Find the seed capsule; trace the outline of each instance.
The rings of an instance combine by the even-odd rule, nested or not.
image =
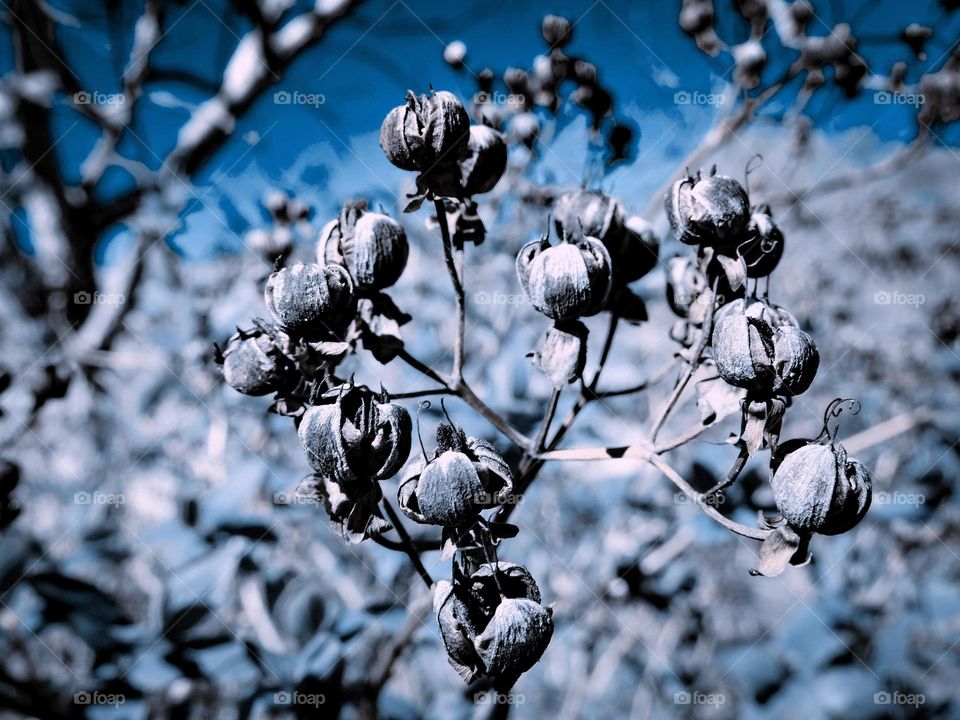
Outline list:
[[[460,161],[460,166],[463,190],[465,197],[487,192],[493,189],[505,171],[507,164],[507,147],[503,137],[499,132],[485,125],[472,125],[470,130],[467,156]]]
[[[315,472],[333,476],[342,484],[386,479],[397,473],[406,461],[410,451],[412,426],[409,414],[401,405],[388,402],[364,386],[349,386],[342,391],[333,404],[314,406],[305,412],[298,431],[308,461]]]
[[[546,238],[529,243],[522,248],[517,259],[517,271],[519,280],[535,309],[554,320],[570,320],[598,313],[604,306],[612,285],[611,259],[608,252],[600,241],[591,237],[583,237],[576,240],[568,239],[555,246],[550,246]]]
[[[585,367],[588,330],[580,321],[564,321],[556,323],[548,329],[543,337],[537,350],[532,356],[533,364],[544,372],[556,388],[575,382],[580,378]]]
[[[718,373],[729,384],[747,389],[761,396],[773,394],[796,395],[806,391],[814,378],[819,364],[819,354],[811,337],[793,324],[785,324],[793,317],[771,308],[764,308],[762,303],[755,302],[743,305],[744,311],[721,313],[715,325],[712,342]],[[785,322],[777,327],[770,322]]]
[[[510,563],[483,564],[471,577],[456,584],[445,581],[437,582],[434,593],[434,610],[450,663],[468,683],[485,676],[504,686],[510,686],[539,660],[550,641],[553,630],[552,611],[541,605],[540,593],[536,583],[524,567]]]
[[[675,182],[665,198],[665,207],[672,230],[676,238],[687,244],[726,247],[736,240],[746,226],[749,219],[749,200],[742,186],[733,178],[712,174],[706,177],[699,173],[697,177],[689,176]]]
[[[455,163],[466,148],[469,135],[469,118],[466,111],[458,99],[451,92],[439,91],[417,97],[409,90],[406,103],[391,110],[383,121],[380,132],[380,144],[388,160],[397,167],[405,170],[426,172],[441,164]]]
[[[708,309],[708,297],[705,293],[711,287],[707,277],[699,267],[695,259],[688,256],[678,256],[667,260],[667,282],[666,289],[668,303],[675,314],[698,326],[702,323]],[[722,307],[743,297],[746,289],[741,285],[736,291],[731,288],[726,276],[721,274],[718,278],[715,307]]]
[[[616,259],[613,250],[619,245],[624,228],[625,213],[619,200],[599,191],[579,189],[565,193],[556,201],[553,211],[554,221],[558,235],[562,237],[576,237],[580,235],[596,238],[603,242],[611,254],[611,258]]]
[[[438,446],[431,459],[413,465],[400,483],[398,498],[401,509],[410,518],[421,523],[455,527],[471,522],[481,510],[498,505],[513,489],[513,479],[509,466],[493,446],[481,439],[466,436],[460,429],[448,424],[440,424],[437,433]]]
[[[548,15],[543,18],[541,25],[541,32],[544,39],[551,48],[561,48],[565,46],[571,41],[573,29],[572,25],[568,19],[561,16],[553,15]]]
[[[346,268],[359,295],[379,291],[394,284],[403,272],[408,258],[409,248],[405,230],[397,221],[387,215],[366,211],[366,201],[345,204],[338,219],[330,222],[324,227],[317,245],[318,263],[336,264]]]
[[[768,276],[778,265],[783,255],[784,249],[784,235],[773,220],[769,206],[762,205],[753,209],[745,234],[746,239],[738,245],[738,252],[744,260],[747,266],[747,277],[752,278],[759,278]]]
[[[276,339],[262,329],[256,328],[249,331],[240,331],[229,339],[221,357],[224,380],[235,390],[246,395],[261,396],[284,389],[290,382],[292,363],[286,356],[278,345]]]
[[[835,447],[829,444],[812,443],[787,454],[773,475],[772,486],[777,507],[786,520],[795,528],[830,535],[835,535],[851,530],[863,517],[871,504],[872,484],[869,473],[859,461],[848,457],[842,445]]]
[[[317,340],[332,336],[340,336],[353,319],[356,308],[356,299],[352,280],[347,270],[339,265],[323,265],[297,263],[272,273],[267,281],[265,289],[265,302],[277,324],[289,334],[311,340]]]

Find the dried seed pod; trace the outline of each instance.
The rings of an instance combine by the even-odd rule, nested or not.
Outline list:
[[[536,352],[531,355],[534,365],[546,374],[556,388],[560,388],[577,380],[581,377],[586,362],[587,338],[588,330],[580,321],[561,321],[551,326],[544,335]]]
[[[453,527],[472,522],[481,510],[498,505],[513,489],[513,478],[509,466],[493,446],[481,439],[466,436],[462,430],[443,422],[437,429],[437,448],[431,459],[414,464],[401,481],[398,496],[400,507],[406,515],[417,522]]]
[[[310,340],[316,340],[331,336],[340,337],[355,315],[356,303],[353,282],[347,270],[339,265],[323,265],[297,263],[272,273],[267,281],[265,289],[265,302],[274,319],[282,329],[292,335]]]
[[[599,239],[607,248],[615,263],[618,258],[613,251],[619,246],[624,228],[625,215],[622,204],[614,197],[595,190],[578,189],[564,193],[558,198],[553,209],[553,217],[557,233],[561,237],[577,237],[581,235]]]
[[[848,531],[862,519],[871,504],[872,485],[869,473],[859,461],[848,457],[842,445],[835,447],[828,443],[813,443],[802,447],[786,455],[771,479],[775,501],[780,512],[791,525],[798,529],[833,535]]]
[[[401,405],[389,402],[366,387],[349,385],[344,387],[333,404],[314,406],[305,412],[298,431],[308,461],[315,472],[334,477],[343,484],[386,479],[397,473],[406,461],[410,451],[412,428],[410,416]]]
[[[345,204],[338,219],[330,222],[323,229],[317,245],[317,257],[320,264],[329,263],[343,266],[347,269],[359,295],[381,290],[394,284],[403,272],[408,258],[409,248],[406,234],[402,225],[387,215],[366,211],[366,200]]]
[[[445,48],[443,52],[443,59],[454,69],[458,70],[464,67],[467,50],[466,44],[459,40],[456,40],[449,43]]]
[[[679,256],[667,260],[667,300],[674,313],[696,325],[701,324],[709,307],[706,292],[710,287],[710,283],[695,259],[688,256]],[[720,275],[717,279],[717,290],[714,302],[716,307],[722,307],[745,296],[745,289],[742,285],[736,291],[732,289],[725,275]]]
[[[659,241],[652,225],[641,216],[631,216],[625,220],[623,238],[618,249],[610,250],[613,263],[614,273],[618,282],[624,284],[632,282],[646,275],[657,266],[659,259]]]
[[[533,149],[539,136],[540,130],[540,121],[534,113],[528,111],[515,114],[508,122],[507,127],[507,136],[513,142],[518,142],[530,149]]]
[[[541,25],[541,34],[551,49],[564,47],[571,41],[573,29],[572,25],[568,19],[561,16],[553,15],[548,15],[543,18]]]
[[[456,162],[466,147],[469,135],[469,118],[462,104],[451,92],[439,91],[417,97],[409,90],[406,103],[391,110],[383,121],[380,132],[380,144],[388,160],[397,167],[405,170],[426,172],[440,164]]]
[[[748,90],[755,88],[760,83],[761,75],[767,61],[767,54],[758,38],[752,38],[741,44],[735,45],[732,49],[732,54],[736,64],[734,72],[734,80],[741,87]]]
[[[744,305],[744,312],[721,313],[715,325],[712,342],[718,373],[729,384],[747,389],[760,398],[774,394],[797,395],[809,388],[819,366],[819,354],[811,337],[793,324],[787,324],[793,317],[755,301]],[[779,326],[770,323],[785,322]]]
[[[552,612],[533,600],[506,598],[498,606],[493,617],[475,641],[477,652],[486,669],[486,673],[507,683],[518,678],[538,662],[549,644],[553,633]]]
[[[434,610],[450,663],[468,683],[485,676],[501,686],[510,686],[541,657],[552,636],[553,627],[551,610],[542,607],[539,588],[525,567],[511,563],[485,563],[469,577],[454,582],[438,581],[434,591]]]
[[[593,237],[569,238],[555,246],[551,246],[545,236],[542,240],[530,242],[522,248],[517,259],[517,274],[520,282],[535,309],[554,320],[571,320],[596,314],[603,308],[612,286],[612,276],[610,256],[603,243]]]
[[[745,238],[738,246],[738,252],[747,264],[747,277],[752,278],[759,278],[768,276],[778,265],[783,255],[784,249],[784,237],[780,229],[773,220],[769,205],[761,205],[754,208],[745,232]]]
[[[503,137],[498,131],[484,125],[473,125],[470,129],[467,156],[459,161],[464,195],[468,197],[490,191],[499,181],[507,166],[507,147]]]
[[[291,384],[292,363],[282,350],[278,343],[280,339],[260,328],[255,328],[249,331],[239,331],[229,339],[221,355],[223,376],[228,385],[237,391],[246,395],[261,396],[284,389]]]
[[[675,182],[665,197],[665,206],[673,234],[682,242],[692,245],[705,245],[720,248],[726,247],[735,241],[745,228],[749,219],[749,200],[745,191],[738,181],[730,177],[713,174],[705,177],[698,173],[697,177],[689,176]]]

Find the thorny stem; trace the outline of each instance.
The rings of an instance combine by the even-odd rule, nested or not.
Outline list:
[[[420,556],[414,548],[413,540],[403,525],[400,517],[385,497],[382,501],[382,506],[394,528],[400,536],[404,551],[408,556],[417,572],[426,585],[428,589],[432,588],[433,584],[432,578],[424,566]]]
[[[448,226],[446,210],[442,198],[434,201],[441,233],[445,263],[455,291],[457,319],[458,326],[455,340],[452,376],[455,384],[462,382],[463,378],[463,366],[465,323],[465,296],[462,275],[458,270]],[[458,248],[460,263],[462,268],[462,248]]]

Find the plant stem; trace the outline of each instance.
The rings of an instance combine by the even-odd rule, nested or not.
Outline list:
[[[537,436],[533,446],[533,452],[538,453],[543,450],[549,428],[555,415],[561,393],[561,388],[554,388],[552,393],[543,419]]]
[[[457,319],[457,332],[454,347],[454,357],[452,375],[455,386],[463,380],[463,369],[465,322],[465,296],[462,277],[457,268],[457,264],[447,222],[447,215],[443,200],[438,198],[434,201],[441,232],[445,263],[455,292]],[[462,248],[458,253],[462,262]]]
[[[394,528],[400,536],[404,551],[408,556],[417,572],[426,585],[428,589],[433,587],[433,581],[430,575],[424,566],[422,561],[419,555],[414,548],[412,539],[403,524],[399,515],[385,497],[382,501],[382,506]]]

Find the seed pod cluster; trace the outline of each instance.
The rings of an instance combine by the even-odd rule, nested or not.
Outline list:
[[[712,343],[718,372],[725,381],[734,386],[745,388],[759,398],[775,394],[792,396],[803,393],[811,384],[819,365],[819,354],[812,338],[793,324],[785,323],[780,312],[771,310],[758,300],[743,305],[742,312],[724,313],[716,322],[712,338]]]
[[[454,582],[439,581],[434,590],[434,609],[449,662],[467,683],[483,677],[491,679],[496,687],[508,688],[540,659],[553,634],[552,609],[543,607],[538,586],[525,567],[513,563],[499,562],[482,564],[478,570],[467,578],[455,575]]]
[[[848,456],[843,446],[824,441],[811,443],[786,454],[773,474],[772,485],[776,504],[783,517],[796,529],[828,535],[841,534],[853,528],[865,515],[871,503],[872,485],[869,473],[859,461]]]
[[[240,330],[229,339],[218,359],[221,365],[224,378],[228,385],[240,393],[253,396],[261,396],[286,389],[295,381],[292,375],[293,363],[283,351],[284,338],[281,334],[266,327],[256,327],[247,331]]]
[[[466,436],[462,430],[449,423],[441,423],[437,430],[437,447],[432,456],[412,465],[400,483],[398,498],[401,509],[409,517],[419,523],[458,527],[473,522],[481,510],[497,506],[513,491],[513,477],[509,466],[497,450],[485,440]]]
[[[379,291],[392,285],[397,281],[405,268],[409,253],[409,247],[405,230],[401,224],[387,215],[368,211],[366,200],[345,203],[339,217],[329,222],[322,230],[317,245],[317,264],[336,264],[344,267],[350,275],[356,292],[361,295]]]
[[[451,92],[439,91],[417,96],[410,90],[407,95],[406,103],[391,110],[382,123],[380,133],[380,145],[389,161],[403,170],[426,172],[440,164],[456,163],[468,143],[470,125],[468,115],[459,100]]]
[[[749,199],[746,192],[737,180],[723,175],[717,175],[715,166],[706,178],[700,172],[695,176],[690,175],[675,182],[665,197],[665,207],[672,231],[680,241],[690,245],[703,245],[721,249],[728,248],[735,242],[747,225],[750,213]]]
[[[314,406],[307,410],[302,419],[298,431],[307,460],[315,472],[335,477],[342,484],[383,480],[396,474],[407,460],[411,446],[412,426],[409,414],[401,405],[387,401],[383,395],[378,395],[365,386],[343,386],[334,403]]]
[[[602,242],[595,238],[586,236],[574,238],[568,236],[560,243],[552,247],[546,237],[527,244],[519,252],[516,265],[519,281],[535,309],[554,320],[571,320],[596,314],[603,308],[612,286],[612,271],[610,255]]]

